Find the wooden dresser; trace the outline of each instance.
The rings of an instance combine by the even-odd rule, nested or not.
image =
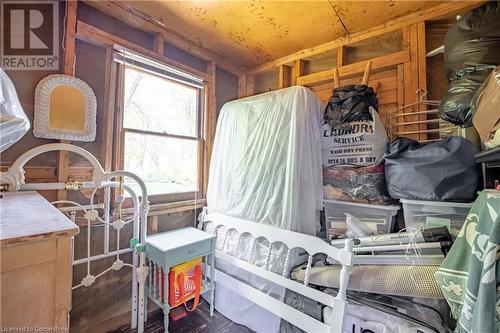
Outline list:
[[[0,328],[4,330],[26,327],[27,331],[43,328],[54,328],[50,331],[65,332],[69,326],[69,314],[71,295],[72,255],[72,243],[71,238],[78,233],[78,227],[69,219],[54,207],[37,192],[11,192],[2,194],[0,201],[0,251],[1,267],[0,274],[1,278],[0,291],[1,296],[0,307]]]

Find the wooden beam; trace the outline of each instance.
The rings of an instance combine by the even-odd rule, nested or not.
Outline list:
[[[307,62],[304,60],[299,59],[299,60],[294,61],[292,67],[292,74],[291,83],[292,85],[296,85],[298,84],[297,81],[298,77],[300,77],[304,75],[305,71],[305,67]]]
[[[255,67],[250,69],[248,73],[253,74],[269,70],[277,67],[283,64],[288,64],[298,59],[309,57],[318,54],[343,46],[368,39],[377,36],[390,32],[401,29],[409,25],[440,17],[453,15],[457,13],[469,10],[478,6],[487,1],[477,1],[455,1],[443,3],[433,7],[409,14],[405,16],[392,20],[380,25],[355,33],[338,38],[326,43],[310,48],[304,49],[286,56]]]
[[[25,173],[25,177],[28,182],[55,182],[57,179],[57,167],[46,167],[28,166],[24,166]],[[92,167],[68,167],[68,177],[75,179],[86,179],[90,180],[92,177]],[[0,167],[0,171],[7,171],[9,166],[5,165]]]
[[[147,215],[152,217],[157,216],[168,214],[181,213],[181,212],[192,211],[198,209],[200,209],[206,206],[206,201],[205,199],[199,200],[201,199],[197,199],[194,204],[189,205],[185,206],[181,206],[174,208],[169,208],[164,210],[158,211],[154,211],[150,210]]]
[[[113,59],[113,49],[109,47],[106,50],[105,80],[104,101],[104,119],[101,143],[102,143],[101,152],[101,162],[103,165],[105,171],[112,171],[113,139],[114,120],[115,108],[115,103],[117,72],[117,63]]]
[[[247,75],[246,86],[247,91],[246,96],[250,96],[254,95],[255,89],[255,87],[254,76],[251,76]]]
[[[403,63],[404,79],[404,104],[406,105],[417,102],[418,98],[417,91],[418,93],[418,68],[417,37],[416,25],[411,25],[403,29],[403,45],[409,49],[410,55],[410,61]],[[418,131],[418,125],[412,125],[403,127],[403,132],[411,132]],[[414,115],[405,117],[405,120],[410,121],[419,121],[419,115]],[[419,140],[419,135],[418,134],[406,135],[412,139]],[[403,109],[403,112],[412,112],[417,111],[417,109],[411,108]]]
[[[340,87],[340,77],[338,69],[338,67],[335,67],[333,70],[333,76],[334,86],[333,84],[334,89],[336,89]]]
[[[148,227],[150,233],[157,233],[158,231],[158,225],[159,227],[158,219],[158,215],[153,216],[148,217],[149,219]]]
[[[124,170],[124,133],[122,124],[124,120],[124,97],[125,93],[124,89],[125,71],[125,66],[122,64],[117,64],[117,81],[114,111],[113,141],[112,151],[113,153],[112,164],[112,168],[115,170]]]
[[[415,28],[417,37],[417,43],[416,47],[417,51],[417,59],[415,60],[417,64],[417,72],[418,78],[417,89],[418,91],[427,92],[426,60],[426,42],[425,25],[424,21],[419,23],[415,24]],[[427,124],[423,123],[419,123],[419,130],[427,130]],[[424,133],[419,136],[419,140],[427,140],[428,138],[427,133]],[[427,114],[420,114],[419,121],[427,120]],[[418,111],[425,111],[427,107],[421,106]]]
[[[201,208],[206,206],[206,199],[198,199],[194,200],[190,200],[180,201],[158,204],[154,204],[150,205],[150,208],[148,214],[149,217],[157,216],[167,214],[175,213],[197,209]],[[129,214],[133,213],[133,208],[126,208],[122,210],[124,214]]]
[[[200,71],[179,62],[158,54],[150,50],[146,49],[128,41],[97,28],[81,21],[77,21],[77,27],[76,38],[97,46],[105,47],[112,47],[116,44],[153,59],[160,62],[177,68],[188,73],[202,78],[206,81],[210,81],[210,76]]]
[[[206,126],[205,145],[204,182],[203,187],[206,191],[208,185],[209,165],[211,157],[215,135],[216,124],[217,120],[216,111],[216,79],[216,65],[214,61],[211,61],[208,66],[208,74],[211,78],[208,87],[206,115]]]
[[[404,64],[397,65],[397,83],[398,103],[398,108],[400,108],[404,106],[404,66]]]
[[[337,60],[336,65],[337,63],[337,67],[344,66],[345,64],[345,47],[343,46],[339,46],[337,50]]]
[[[57,172],[58,178],[57,176],[57,181],[63,183],[67,181],[68,179],[68,172],[69,156],[69,152],[65,151],[59,151],[58,160]],[[67,196],[67,192],[64,190],[58,190],[57,196],[58,200],[66,200]],[[60,140],[61,143],[71,143],[67,140]]]
[[[154,34],[153,47],[153,51],[157,54],[161,56],[164,56],[164,36],[161,32],[157,32]]]
[[[77,1],[73,0],[66,1],[66,20],[64,42],[64,62],[63,73],[67,75],[74,75],[75,44],[76,25],[77,19]]]
[[[281,65],[279,68],[278,88],[280,89],[285,88],[291,86],[292,82],[291,81],[291,67],[286,65]]]
[[[209,61],[213,60],[219,67],[237,76],[245,74],[246,69],[227,58],[200,45],[195,43],[173,31],[161,22],[153,19],[135,8],[131,4],[120,1],[84,1],[88,4],[107,14],[119,19],[124,22],[141,30],[154,33],[161,32],[164,36],[167,42],[195,56],[203,59]]]
[[[379,57],[370,59],[372,63],[371,70],[378,70],[389,67],[395,66],[410,61],[410,54],[408,50],[404,50]],[[297,78],[297,84],[305,86],[333,80],[335,72],[335,69],[331,69],[303,76]],[[339,67],[338,66],[339,77],[346,77],[358,75],[364,73],[368,61],[363,61]]]
[[[245,73],[244,75],[240,75],[238,78],[238,98],[241,98],[246,97],[247,90],[246,85],[247,76]]]
[[[209,168],[210,159],[208,157],[209,152],[208,141],[209,125],[209,121],[208,117],[210,106],[210,95],[211,93],[210,88],[210,84],[206,83],[204,87],[204,97],[205,105],[204,103],[203,124],[203,131],[204,135],[203,140],[203,162],[199,161],[198,167],[202,166],[203,181],[202,185],[203,198],[206,194],[208,186]]]
[[[77,16],[77,1],[66,1],[66,20],[64,42],[64,61],[63,74],[74,76],[75,70],[75,40]],[[68,178],[69,151],[59,151],[58,155],[57,178],[58,182],[66,182]],[[67,197],[67,192],[64,190],[57,190],[57,200],[65,200]],[[69,140],[61,140],[60,143],[69,143]]]

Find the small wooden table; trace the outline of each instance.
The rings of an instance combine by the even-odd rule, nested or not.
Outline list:
[[[170,268],[177,265],[199,257],[203,257],[205,265],[203,265],[203,285],[201,293],[210,292],[210,315],[213,317],[215,284],[214,279],[214,259],[216,239],[214,235],[205,232],[192,227],[188,227],[148,236],[146,242],[146,256],[148,260],[149,267],[148,282],[146,286],[146,293],[153,302],[163,309],[164,317],[164,324],[165,332],[168,332],[169,312],[171,308],[168,302],[168,275]],[[210,275],[207,274],[207,263],[210,267]],[[163,285],[158,286],[157,281],[162,281]],[[162,286],[164,291],[162,296],[161,290]]]
[[[0,304],[1,312],[0,325],[1,331],[12,329],[44,327],[57,329],[62,332],[68,330],[71,293],[72,259],[72,237],[78,233],[79,229],[73,222],[36,192],[21,192],[2,193],[0,200],[0,275],[1,291]]]

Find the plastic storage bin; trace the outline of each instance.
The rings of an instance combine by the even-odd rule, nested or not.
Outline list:
[[[403,210],[406,228],[422,228],[443,225],[447,225],[449,222],[449,232],[455,237],[458,235],[473,204],[469,203],[442,202],[436,201],[428,201],[401,199],[400,201],[403,206]]]
[[[341,235],[347,228],[346,217],[346,213],[350,214],[364,222],[375,233],[390,233],[396,216],[400,208],[398,205],[376,205],[350,202],[334,200],[324,200],[325,214],[326,223],[329,230],[329,236],[330,238]]]

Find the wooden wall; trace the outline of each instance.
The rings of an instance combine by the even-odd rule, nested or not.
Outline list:
[[[72,297],[72,309],[70,315],[71,333],[103,332],[128,323],[130,319],[131,271],[125,268],[118,272],[110,272],[90,287],[74,290]],[[103,143],[107,135],[109,114],[115,112],[108,102],[109,60],[107,56],[108,45],[77,37],[74,42],[74,55],[76,59],[74,71],[75,76],[87,82],[93,90],[97,99],[97,133],[95,142],[71,142],[86,149],[96,156],[104,166],[110,150]],[[78,2],[76,21],[83,23],[152,52],[157,51],[157,39],[152,32],[141,30],[100,12],[84,3]],[[15,86],[22,106],[32,125],[35,87],[42,78],[57,72],[39,71],[7,71]],[[238,76],[217,66],[213,74],[213,107],[207,111],[212,113],[214,122],[223,103],[238,97]],[[194,225],[197,214],[193,209],[173,205],[173,208],[165,209],[150,219],[150,232],[159,232],[174,228]],[[57,182],[60,174],[60,155],[55,152],[42,155],[31,161],[26,168],[27,182]],[[163,44],[163,52],[167,60],[203,73],[210,73],[209,61],[196,56],[166,41]],[[3,171],[18,157],[24,152],[36,146],[57,141],[35,138],[31,129],[22,139],[1,154],[1,164]],[[77,155],[69,154],[65,172],[69,179],[89,180],[91,176],[91,167]],[[75,239],[75,254],[77,258],[85,256],[87,229],[82,220],[78,220],[81,228]],[[103,246],[103,233],[101,227],[92,227],[91,254],[101,253]],[[88,192],[68,192],[66,198],[88,205]],[[109,258],[92,262],[91,271],[96,273],[108,268],[113,259]],[[86,271],[86,265],[77,265],[73,271],[73,285],[79,284]],[[126,248],[131,235],[130,227],[121,233],[121,245]],[[50,201],[58,199],[58,191],[46,191],[41,193]],[[115,232],[110,232],[111,239],[110,246],[114,248]],[[123,259],[130,262],[130,255],[124,255]],[[62,2],[60,13],[64,13],[64,6]],[[65,71],[63,63],[61,72]],[[216,129],[212,124],[211,131]]]
[[[96,280],[95,284],[87,288],[79,288],[72,292],[72,309],[70,315],[71,332],[107,332],[130,322],[131,290],[132,275],[130,269],[126,267],[117,272],[111,271],[101,278]],[[193,226],[197,215],[192,211],[161,215],[158,220],[158,228],[157,233],[186,226]],[[85,256],[87,228],[82,228],[75,242],[75,254],[77,258]],[[93,252],[102,251],[103,241],[102,232],[97,232],[94,226],[91,231]],[[112,265],[114,258],[107,258],[93,263],[91,268],[94,273],[98,273]],[[86,264],[75,266],[73,273],[73,285],[79,284],[86,273]],[[121,243],[126,245],[132,237],[130,225],[121,231]],[[114,250],[116,232],[110,231],[111,238],[110,247]],[[131,264],[131,256],[128,254],[121,256],[123,261]],[[151,301],[148,307],[153,308],[155,307]]]
[[[447,89],[447,71],[444,64],[444,53],[441,53],[434,56],[426,58],[427,74],[427,82],[429,98],[432,99],[441,99]],[[430,51],[435,49],[443,45],[445,36],[447,31],[452,24],[454,20],[437,20],[427,22],[425,27],[426,43],[427,49]]]
[[[445,3],[398,18],[359,32],[349,34],[326,43],[302,50],[278,59],[273,60],[250,69],[240,81],[242,95],[248,96],[294,85],[300,85],[308,87],[316,93],[322,102],[327,102],[332,93],[334,72],[334,68],[339,69],[341,85],[361,82],[362,74],[368,61],[373,62],[370,85],[377,81],[381,84],[378,94],[379,104],[379,112],[391,138],[398,136],[404,136],[425,142],[435,137],[427,131],[431,129],[427,114],[421,113],[427,109],[421,106],[398,110],[401,106],[411,104],[418,101],[426,91],[428,98],[440,99],[447,85],[446,71],[443,65],[442,55],[434,58],[426,58],[426,52],[431,51],[441,44],[449,24],[455,20],[457,14],[462,14],[480,5],[481,1],[476,2],[455,2]],[[413,114],[395,118],[390,116],[396,113],[411,113]],[[433,119],[435,125],[437,120]]]
[[[235,99],[235,97],[238,97],[238,77],[219,67],[217,67],[216,72],[217,81],[216,90],[216,105],[217,117],[219,114],[221,109],[225,103]]]
[[[426,90],[425,70],[425,52],[424,23],[417,23],[393,32],[381,35],[368,40],[347,45],[286,64],[253,74],[250,94],[260,93],[290,86],[295,84],[305,86],[314,91],[321,101],[326,104],[332,94],[333,86],[334,68],[338,68],[341,85],[360,84],[368,61],[372,63],[372,69],[369,84],[373,86],[375,82],[380,82],[380,87],[377,94],[379,105],[379,113],[386,128],[390,128],[390,115],[396,112],[399,107],[417,101],[417,89]],[[400,127],[399,131],[419,131],[421,125]],[[424,120],[423,116],[406,117],[406,120]],[[406,136],[418,139],[423,137],[416,132]]]

